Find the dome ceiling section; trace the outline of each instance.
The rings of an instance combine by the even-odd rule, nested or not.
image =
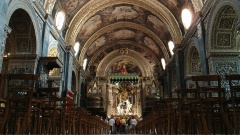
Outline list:
[[[156,0],[147,1],[145,0],[131,1],[133,0],[123,0],[119,1],[113,0],[92,0],[88,2],[81,8],[77,9],[77,11],[70,23],[68,31],[67,30],[66,41],[67,43],[72,45],[74,44],[76,40],[80,30],[83,31],[83,26],[90,18],[95,17],[92,19],[99,19],[99,16],[109,14],[109,10],[113,15],[109,17],[116,17],[115,13],[119,11],[120,9],[121,5],[127,9],[131,14],[133,18],[128,18],[124,20],[127,21],[138,21],[139,25],[141,23],[139,22],[146,20],[147,18],[145,12],[151,13],[152,17],[154,15],[158,18],[160,18],[163,23],[166,27],[163,27],[168,30],[172,37],[175,44],[180,44],[182,39],[182,33],[181,31],[178,23],[174,16],[163,4]],[[102,18],[100,19],[98,23],[102,24],[106,24]],[[136,20],[142,17],[139,16],[145,16],[144,20]],[[127,16],[130,14],[126,13],[125,14],[121,16],[123,17]],[[95,14],[101,12],[103,14]],[[136,13],[136,11],[140,11]],[[125,19],[121,20],[122,21]]]
[[[152,70],[154,71],[154,75],[159,75],[162,69],[159,69],[160,66],[161,68],[160,61],[149,48],[144,45],[134,42],[130,41],[122,40],[121,41],[111,42],[105,45],[96,51],[96,52],[93,57],[91,57],[87,67],[88,67],[88,73],[86,74],[95,75],[94,72],[89,72],[93,69],[96,69],[103,58],[109,54],[114,51],[128,48],[128,50],[133,50],[136,52],[137,52],[145,58],[151,66]],[[121,53],[117,54],[120,55],[121,55]],[[139,61],[141,61],[140,59]],[[162,55],[162,52],[161,53]]]
[[[163,54],[161,56],[165,57],[167,64],[170,60],[170,55],[168,52],[167,48],[163,43],[159,36],[157,35],[149,29],[138,24],[130,22],[117,22],[104,27],[94,33],[85,43],[81,50],[81,52],[79,58],[79,63],[81,64],[87,53],[88,54],[95,54],[89,52],[95,52],[90,50],[92,49],[90,48],[94,48],[94,50],[97,50],[93,47],[97,45],[96,44],[95,42],[99,43],[99,42],[103,44],[98,44],[99,46],[104,44],[103,43],[103,42],[107,42],[124,39],[125,40],[127,39],[131,41],[135,41],[137,43],[141,43],[146,45],[149,49],[153,50],[158,57],[160,56],[160,49]],[[99,41],[99,39],[103,40],[105,41]]]

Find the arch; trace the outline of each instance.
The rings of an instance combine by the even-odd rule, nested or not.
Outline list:
[[[236,24],[237,19],[240,18],[240,15],[235,13],[238,11],[239,13],[240,9],[239,4],[235,2],[237,1],[232,0],[228,0],[230,1],[216,1],[213,8],[212,7],[213,10],[210,15],[208,23],[206,24],[207,26],[207,31],[206,35],[210,35],[211,36],[206,36],[206,53],[208,54],[211,52],[229,52],[236,51],[236,43],[230,43],[229,41],[229,45],[228,46],[224,46],[224,43],[218,45],[217,40],[218,42],[222,41],[217,38],[222,38],[220,37],[225,36],[231,41],[236,38],[236,33],[234,33],[235,28],[234,24]],[[231,17],[235,17],[235,19],[233,18],[231,19],[234,19],[232,23],[232,28],[226,28],[224,31],[224,28],[221,28],[219,27],[223,20],[221,20],[222,15],[227,8],[232,8],[234,13],[231,15],[228,16]],[[228,29],[227,31],[225,30]]]
[[[113,65],[116,61],[121,60],[126,58],[130,61],[131,61],[136,64],[139,68],[142,74],[142,76],[147,77],[152,77],[153,75],[152,67],[151,66],[148,62],[143,56],[132,50],[130,50],[129,49],[128,54],[119,54],[119,50],[117,50],[110,53],[105,57],[103,59],[100,63],[98,67],[97,68],[96,77],[104,77],[108,76],[108,72],[107,69],[109,69],[111,65]],[[146,70],[149,69],[151,70]]]
[[[34,29],[36,37],[36,54],[40,55],[41,53],[41,42],[42,44],[41,37],[42,39],[41,32],[42,30],[40,29],[38,19],[37,21],[37,16],[34,9],[31,5],[33,4],[26,0],[12,0],[10,4],[9,5],[6,18],[6,24],[9,24],[10,19],[13,13],[18,9],[22,9],[26,11],[30,17],[33,24]]]
[[[48,51],[47,55],[50,56],[55,57],[59,57],[58,45],[58,41],[55,40],[53,41],[49,44]]]
[[[197,75],[200,73],[196,71],[199,69],[197,69],[194,70],[193,68],[195,68],[192,66],[196,65],[195,66],[196,69],[197,67],[196,67],[197,65],[196,64],[200,64],[200,60],[199,51],[198,45],[199,45],[197,40],[198,39],[194,38],[190,40],[186,49],[184,60],[184,66],[185,72],[184,70],[185,76],[186,77],[193,75]],[[200,65],[198,65],[199,67],[200,72],[201,70]]]
[[[81,66],[83,62],[83,60],[87,50],[90,46],[96,39],[97,38],[101,35],[108,31],[110,31],[114,29],[121,28],[123,26],[127,27],[125,28],[130,28],[142,31],[148,35],[155,40],[161,49],[162,51],[167,64],[169,63],[170,59],[170,57],[168,53],[168,49],[166,47],[163,43],[161,39],[154,33],[150,30],[138,24],[133,23],[129,22],[118,22],[104,27],[99,30],[92,35],[84,45],[79,56],[79,62]]]
[[[80,9],[73,18],[69,26],[70,26],[68,30],[65,38],[67,43],[71,45],[73,45],[80,30],[84,23],[92,16],[97,12],[109,6],[117,5],[118,4],[122,4],[126,3],[136,5],[144,8],[148,10],[159,17],[159,18],[163,19],[163,23],[166,25],[168,30],[169,30],[175,44],[180,44],[182,39],[182,33],[178,24],[175,18],[169,10],[162,4],[158,1],[156,0],[146,1],[144,0],[140,1],[124,0],[119,1],[113,0],[95,0],[89,2]]]
[[[105,49],[113,45],[111,44],[113,43],[108,43],[101,48],[96,51],[95,55],[91,57],[88,63],[88,66],[87,66],[89,70],[89,66],[91,66],[98,58],[102,51],[107,50]],[[139,47],[145,50],[146,52],[150,52],[150,53],[154,54],[154,52],[152,52],[152,50],[143,45],[142,44],[130,41],[126,41],[122,40],[122,41],[113,42],[116,44],[121,44],[130,45],[134,45],[134,43],[137,47],[137,45],[141,46]],[[153,59],[155,60],[157,65],[161,65],[159,58],[154,55],[153,54]],[[115,50],[117,50],[120,48],[115,48]],[[124,46],[123,48],[125,48]],[[130,49],[129,47],[128,49]]]

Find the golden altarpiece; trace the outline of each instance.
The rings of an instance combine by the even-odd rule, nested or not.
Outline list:
[[[162,92],[159,84],[156,78],[152,77],[143,77],[140,73],[136,73],[132,72],[130,67],[134,64],[124,61],[120,61],[122,62],[115,63],[111,66],[111,70],[109,74],[105,77],[97,77],[91,80],[87,88],[87,102],[86,107],[88,110],[100,112],[105,113],[108,117],[113,116],[117,117],[122,116],[129,116],[133,115],[139,117],[141,117],[145,112],[150,111],[150,108],[154,107],[159,100],[162,94],[160,93]],[[138,69],[134,69],[134,71],[138,71]]]

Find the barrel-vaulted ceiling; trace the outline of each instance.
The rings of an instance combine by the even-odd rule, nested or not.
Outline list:
[[[84,60],[87,59],[86,73],[90,76],[100,76],[109,73],[119,72],[119,68],[123,65],[127,65],[128,72],[140,74],[144,76],[156,76],[161,74],[164,69],[161,63],[162,57],[168,63],[172,57],[171,51],[168,46],[168,41],[173,41],[176,47],[180,45],[186,30],[183,25],[181,17],[182,9],[187,8],[192,12],[193,16],[199,10],[202,5],[202,0],[47,0],[50,1],[55,1],[55,4],[53,14],[59,11],[64,11],[66,15],[65,28],[66,33],[64,38],[67,44],[74,46],[76,42],[80,42],[79,52],[76,56],[81,66],[83,66]]]

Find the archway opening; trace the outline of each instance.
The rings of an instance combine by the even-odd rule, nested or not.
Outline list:
[[[35,31],[32,20],[31,19],[29,15],[25,10],[21,9],[17,9],[12,15],[9,22],[9,25],[12,30],[6,41],[6,44],[4,54],[3,71],[1,72],[8,73],[34,73],[34,67],[36,59],[36,55],[31,55],[36,53],[36,38]]]

